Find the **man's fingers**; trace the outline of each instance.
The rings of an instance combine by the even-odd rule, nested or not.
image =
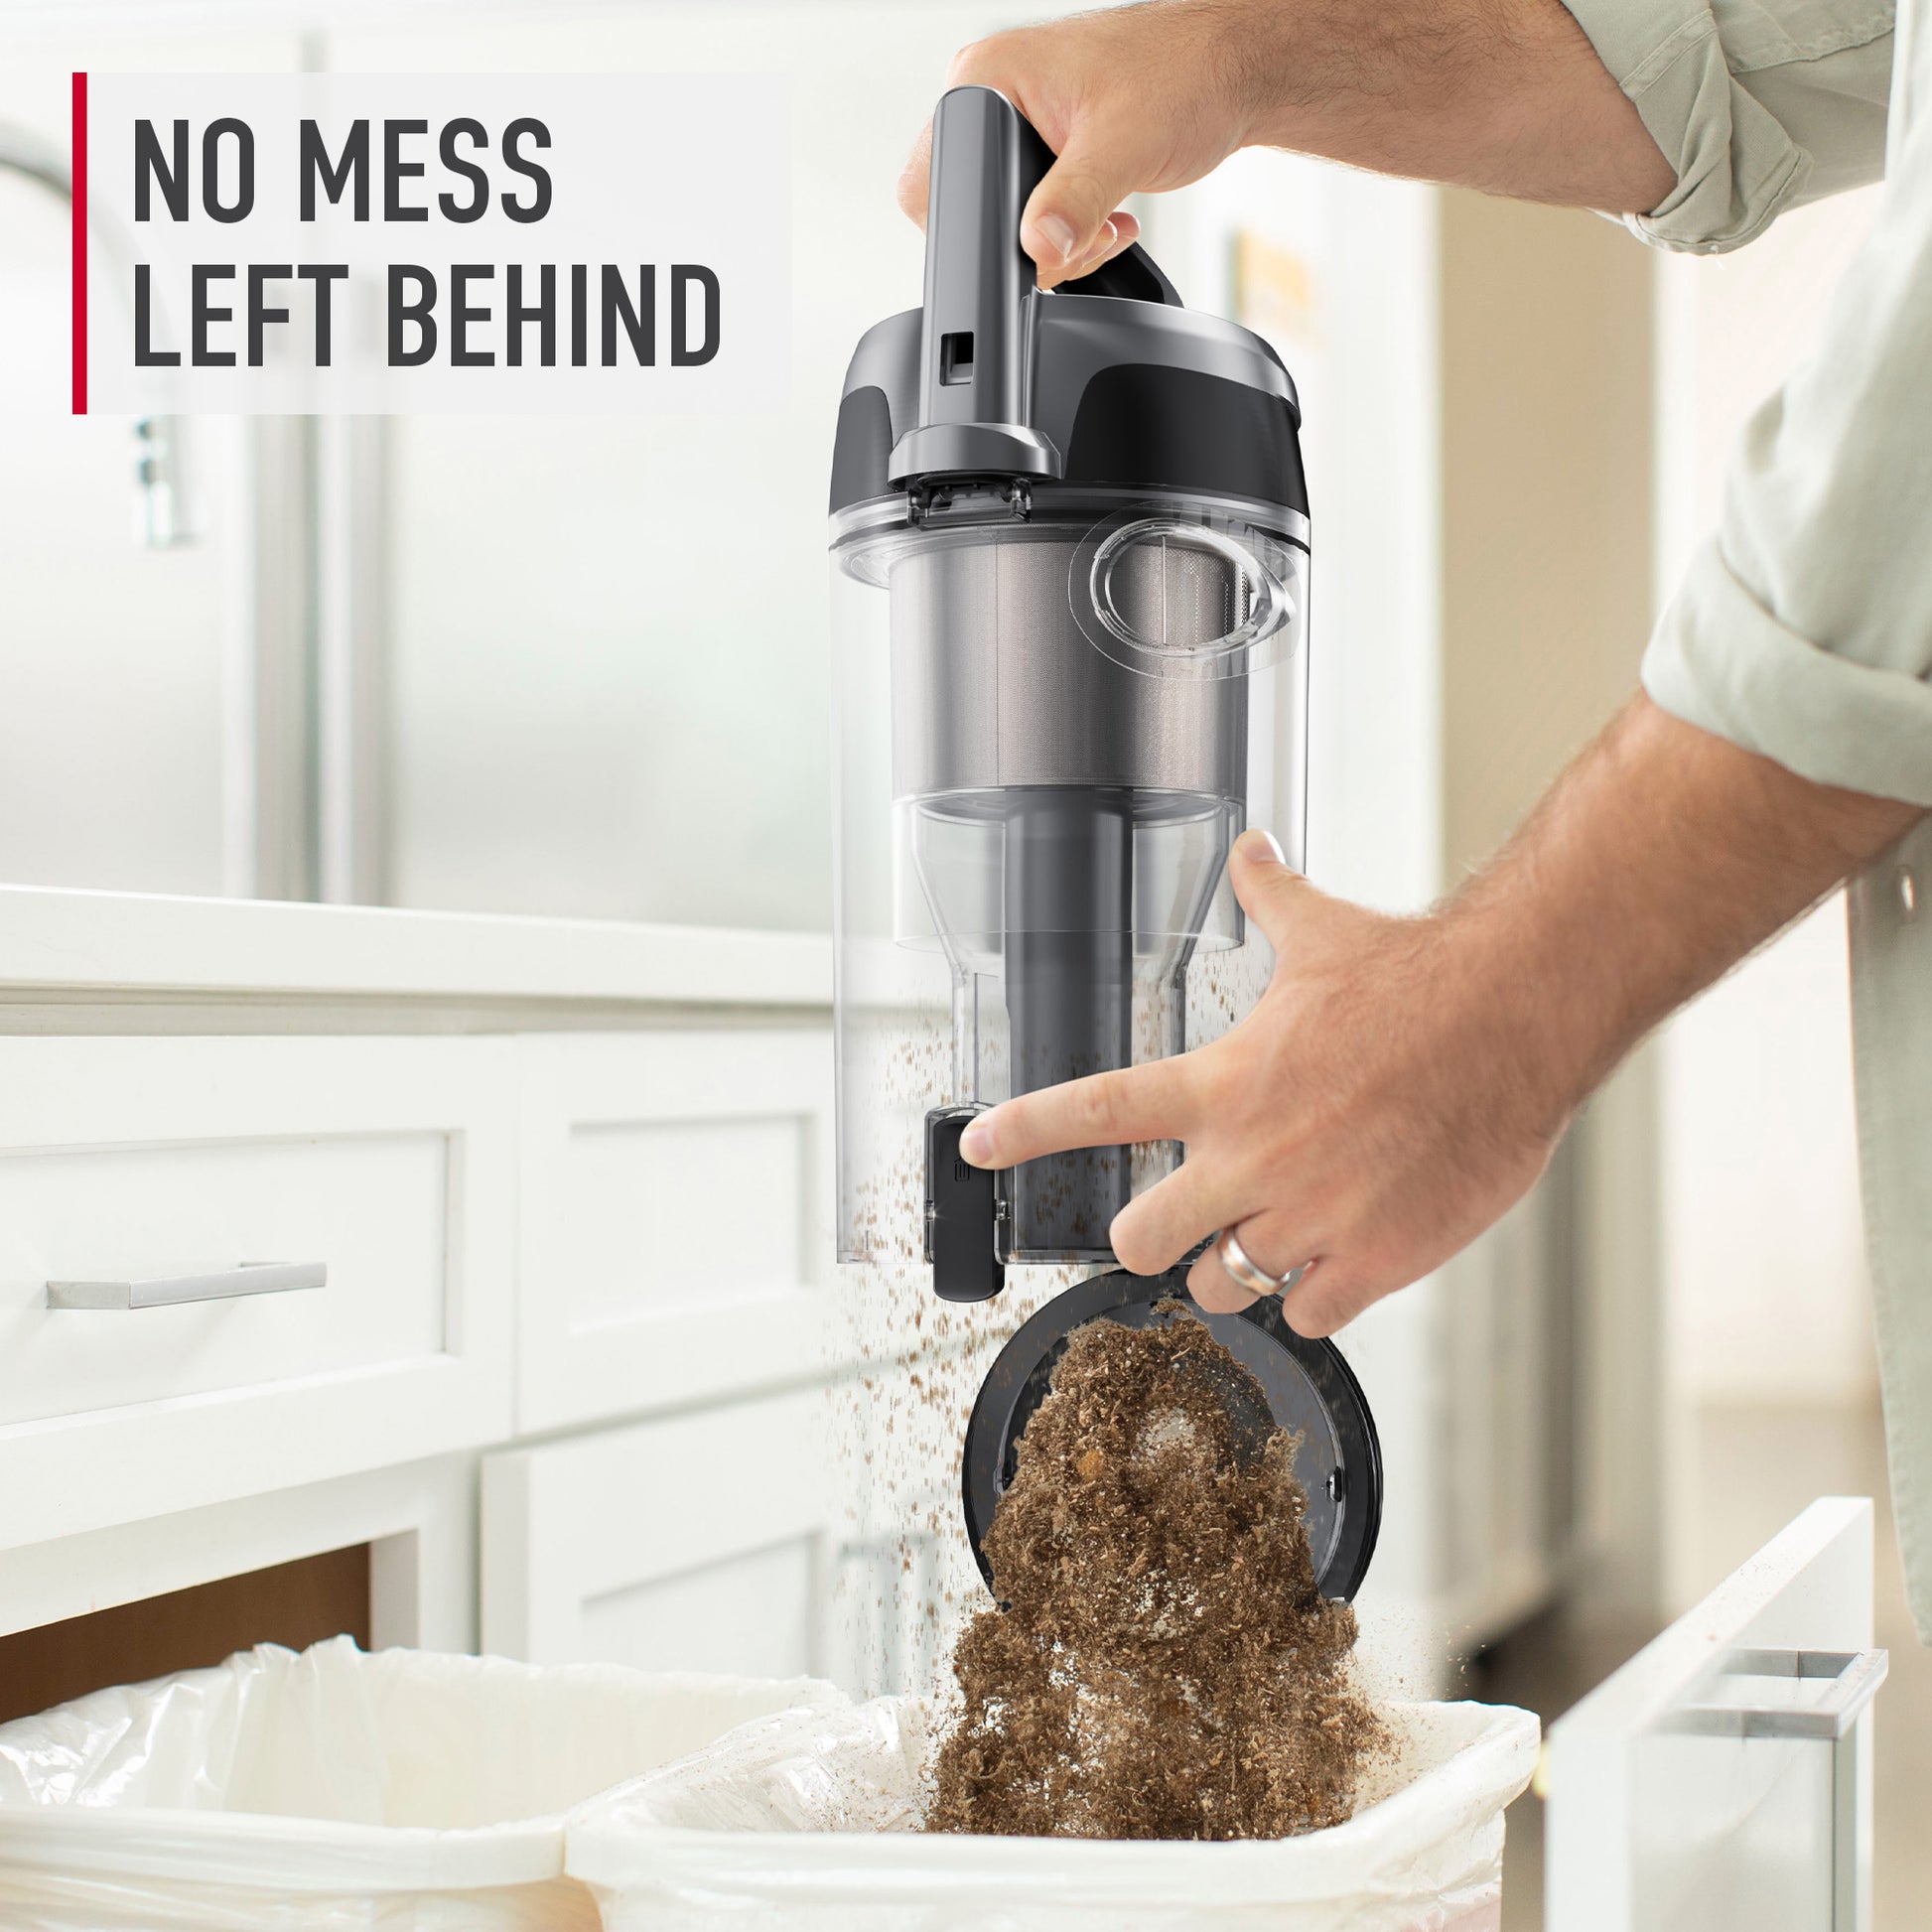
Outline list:
[[[1271,834],[1257,827],[1243,834],[1234,847],[1228,865],[1229,881],[1244,910],[1259,925],[1279,955],[1297,923],[1319,894],[1305,878],[1286,864],[1280,847]]]
[[[1256,1267],[1272,1275],[1286,1274],[1311,1262],[1316,1239],[1305,1230],[1299,1233],[1285,1215],[1266,1210],[1238,1221],[1240,1247]],[[1248,1307],[1259,1297],[1228,1274],[1213,1244],[1190,1268],[1187,1286],[1197,1303],[1210,1312],[1232,1312]],[[1317,1271],[1310,1264],[1300,1282],[1284,1296],[1284,1312],[1290,1314],[1304,1284]]]
[[[1084,254],[1076,261],[1065,265],[1062,272],[1065,280],[1070,282],[1090,273],[1117,252],[1121,245],[1115,219],[1110,215],[1101,225],[1093,240]]]
[[[1215,1164],[1204,1162],[1185,1163],[1174,1173],[1131,1201],[1114,1219],[1109,1237],[1114,1253],[1126,1270],[1143,1276],[1163,1273],[1219,1226],[1235,1211],[1227,1200],[1229,1182],[1217,1175]]]
[[[1190,1268],[1187,1278],[1187,1288],[1195,1303],[1208,1313],[1237,1313],[1252,1305],[1259,1298],[1227,1276],[1211,1246]]]
[[[1346,1263],[1324,1259],[1310,1269],[1299,1284],[1283,1298],[1283,1314],[1292,1328],[1311,1339],[1333,1335],[1388,1291],[1351,1274]]]
[[[1123,208],[1116,208],[1102,221],[1078,259],[1041,275],[1042,287],[1057,281],[1073,281],[1090,274],[1140,239],[1141,227],[1137,216]],[[928,119],[912,147],[897,186],[897,202],[902,212],[923,230],[927,220],[932,130]]]
[[[1064,1150],[1185,1138],[1192,1118],[1190,1103],[1195,1074],[1188,1055],[1079,1079],[1008,1101],[969,1122],[961,1137],[960,1151],[973,1166],[1000,1169]]]
[[[1053,166],[1033,193],[1022,220],[1020,241],[1038,266],[1038,280],[1043,289],[1079,275],[1082,263],[1103,244],[1103,224],[1137,185],[1124,161],[1125,144],[1098,139],[1093,131],[1076,125]]]
[[[1116,209],[1101,226],[1093,245],[1082,259],[1066,271],[1064,280],[1071,283],[1091,274],[1123,251],[1140,237],[1140,224],[1134,215],[1123,209]]]

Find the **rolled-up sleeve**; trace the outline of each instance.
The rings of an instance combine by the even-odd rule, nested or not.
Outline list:
[[[1644,687],[1664,710],[1766,756],[1813,780],[1932,807],[1932,115],[1921,115],[1897,153],[1874,229],[1836,290],[1819,349],[1751,418],[1728,472],[1721,522],[1663,616],[1643,662]]]
[[[1677,187],[1656,208],[1626,219],[1644,239],[1668,248],[1699,253],[1722,252],[1750,240],[1787,207],[1878,178],[1882,170],[1893,20],[1892,0],[1564,0],[1677,173]]]

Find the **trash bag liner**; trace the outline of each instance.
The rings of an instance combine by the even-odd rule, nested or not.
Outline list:
[[[1529,1712],[1467,1703],[1383,1705],[1395,1748],[1373,1767],[1353,1818],[1339,1826],[1286,1840],[1215,1844],[939,1836],[919,1832],[935,1708],[918,1700],[886,1699],[789,1711],[750,1721],[707,1747],[576,1808],[567,1826],[566,1870],[592,1887],[608,1932],[685,1932],[722,1925],[782,1924],[788,1932],[1146,1932],[1266,1927],[1272,1932],[1492,1932],[1499,1924],[1503,1807],[1526,1786],[1534,1766],[1540,1726]]]
[[[0,1727],[0,1924],[10,1932],[595,1932],[597,1911],[581,1885],[563,1875],[564,1814],[574,1803],[705,1744],[744,1721],[783,1708],[837,1704],[832,1687],[803,1679],[776,1682],[592,1665],[542,1669],[498,1659],[392,1650],[369,1654],[339,1637],[300,1654],[266,1645],[214,1667],[101,1692]]]

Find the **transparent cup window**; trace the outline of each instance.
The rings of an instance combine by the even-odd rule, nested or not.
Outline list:
[[[922,1247],[923,1120],[931,1108],[995,1102],[1061,1081],[1163,1057],[1213,1038],[1243,1018],[1264,989],[1273,960],[1226,885],[1227,853],[1248,825],[1266,825],[1300,858],[1308,575],[1306,550],[1241,507],[1134,493],[1040,496],[1022,518],[1002,499],[909,523],[902,515],[850,513],[834,531],[839,819],[838,872],[839,1242],[843,1260],[916,1261]],[[1020,1263],[1107,1262],[1112,1215],[1175,1165],[1178,1149],[1165,1145],[1087,1150],[1028,1164],[1013,1174],[1001,1258]]]

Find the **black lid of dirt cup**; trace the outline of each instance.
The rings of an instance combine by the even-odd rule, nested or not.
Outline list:
[[[1087,1322],[1106,1319],[1137,1328],[1189,1319],[1201,1321],[1254,1380],[1231,1378],[1218,1391],[1241,1439],[1259,1446],[1277,1429],[1297,1437],[1294,1469],[1307,1494],[1307,1525],[1318,1587],[1329,1599],[1352,1600],[1365,1575],[1378,1537],[1382,1498],[1381,1454],[1375,1426],[1360,1386],[1332,1341],[1303,1337],[1288,1325],[1277,1297],[1261,1298],[1239,1313],[1217,1314],[1200,1310],[1186,1293],[1184,1268],[1155,1278],[1114,1271],[1074,1285],[1037,1311],[1009,1339],[981,1385],[966,1433],[962,1476],[963,1513],[976,1561],[990,1587],[993,1576],[982,1546],[996,1507],[1015,1473],[1020,1443],[1073,1332]]]

